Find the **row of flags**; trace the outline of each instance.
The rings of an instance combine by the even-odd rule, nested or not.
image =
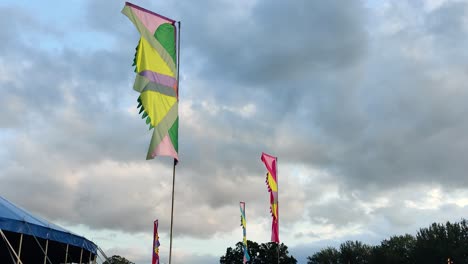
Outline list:
[[[179,124],[178,109],[179,62],[177,29],[175,23],[176,21],[138,6],[127,2],[121,12],[132,22],[140,34],[140,38],[135,53],[133,64],[136,74],[133,89],[141,94],[137,98],[139,113],[153,132],[147,154],[146,159],[152,159],[157,156],[169,156],[174,158],[174,168],[179,159],[178,152],[178,128]],[[266,182],[270,196],[270,209],[272,218],[271,241],[279,244],[278,180],[277,158],[262,152],[261,159],[267,169]],[[247,250],[245,204],[240,202],[241,220],[243,231],[244,263],[250,260]],[[159,252],[158,219],[154,223],[153,255],[152,264],[159,264]]]
[[[279,238],[279,213],[278,200],[277,161],[278,158],[262,152],[261,159],[265,166],[267,170],[266,178],[266,182],[270,196],[270,210],[272,218],[271,238],[271,242],[280,243]],[[240,202],[241,220],[241,225],[243,229],[243,262],[244,264],[250,261],[250,257],[248,253],[248,248],[246,234],[246,221],[245,202]]]
[[[265,153],[262,153],[261,159],[264,163],[267,169],[267,174],[266,181],[270,195],[270,209],[272,217],[272,223],[271,242],[279,243],[279,220],[278,197],[277,169],[277,157],[272,156]],[[245,202],[240,202],[241,225],[243,230],[243,262],[244,264],[250,261],[250,257],[248,253],[248,249],[246,233],[246,215]],[[155,220],[154,223],[153,246],[153,253],[152,264],[159,264],[159,247],[160,245],[158,231],[158,220]]]

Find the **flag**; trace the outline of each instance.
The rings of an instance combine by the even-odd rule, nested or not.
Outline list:
[[[154,223],[154,227],[153,246],[153,251],[152,264],[159,264],[159,247],[160,245],[158,231],[158,220],[155,220]]]
[[[130,3],[126,2],[124,7],[122,13],[128,17],[140,33],[140,39],[135,53],[134,63],[136,75],[133,89],[140,93],[137,101],[138,103],[139,113],[153,131],[146,159],[152,159],[157,156],[170,156],[178,161],[178,82],[176,36],[176,32],[175,21]]]
[[[247,241],[246,236],[246,226],[245,207],[245,202],[240,202],[241,221],[241,225],[243,229],[243,249],[244,253],[243,258],[243,262],[244,264],[248,261],[250,261],[250,257],[248,253]]]
[[[279,243],[279,220],[278,197],[278,192],[277,157],[272,156],[265,153],[262,153],[261,159],[265,165],[267,170],[266,181],[270,195],[270,209],[272,217],[272,225],[271,242]]]

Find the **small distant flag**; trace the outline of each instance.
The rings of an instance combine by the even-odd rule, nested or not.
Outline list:
[[[268,190],[270,194],[270,209],[272,216],[272,225],[271,242],[279,243],[279,220],[278,197],[278,192],[277,157],[272,156],[265,153],[262,153],[261,159],[265,165],[268,171],[266,178],[266,183],[268,187]]]
[[[244,250],[243,258],[243,262],[244,264],[248,262],[246,261],[250,261],[250,257],[248,253],[247,241],[246,234],[246,226],[245,207],[245,202],[240,202],[241,221],[241,225],[243,229],[243,252]]]
[[[154,223],[154,234],[153,239],[154,237],[153,244],[153,251],[152,264],[159,264],[159,247],[160,245],[158,231],[158,220],[155,220]]]

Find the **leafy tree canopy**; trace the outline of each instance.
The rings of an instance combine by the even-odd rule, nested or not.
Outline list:
[[[388,239],[383,240],[380,245],[374,246],[370,246],[358,241],[347,241],[341,244],[338,250],[332,247],[328,247],[319,251],[308,257],[308,264],[391,264],[395,263],[402,264],[411,264],[416,263],[433,264],[448,263],[450,260],[452,264],[464,263],[468,263],[468,224],[466,220],[462,220],[461,222],[441,224],[434,223],[426,228],[421,228],[414,237],[408,234],[400,236],[393,236]]]
[[[104,264],[136,264],[132,262],[123,257],[116,255],[114,255],[107,260],[102,263]]]
[[[272,242],[259,244],[253,241],[248,240],[248,252],[251,259],[249,264],[267,264],[278,263],[278,245]],[[220,258],[220,264],[243,264],[243,251],[242,242],[238,242],[233,249],[231,246],[226,249],[226,254]],[[279,248],[279,252],[280,264],[296,264],[297,260],[291,255],[289,253],[287,246],[281,243]]]

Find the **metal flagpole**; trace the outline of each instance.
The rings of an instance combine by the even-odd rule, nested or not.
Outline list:
[[[169,264],[171,264],[172,250],[172,246],[173,228],[173,218],[174,202],[174,198],[175,180],[175,171],[176,161],[174,158],[173,171],[173,175],[172,194],[172,201],[171,212],[171,216],[170,235],[170,241],[169,260]]]
[[[278,241],[277,246],[277,252],[278,264],[280,263],[280,245]]]
[[[171,216],[170,237],[169,261],[169,264],[171,264],[172,256],[172,248],[173,228],[173,219],[174,203],[175,183],[175,169],[177,162],[176,158],[175,160],[174,158],[173,169],[173,176],[172,193],[172,197]],[[177,96],[178,98],[179,91],[180,75],[179,77],[180,71],[180,33],[181,23],[182,22],[178,21],[177,48]]]

